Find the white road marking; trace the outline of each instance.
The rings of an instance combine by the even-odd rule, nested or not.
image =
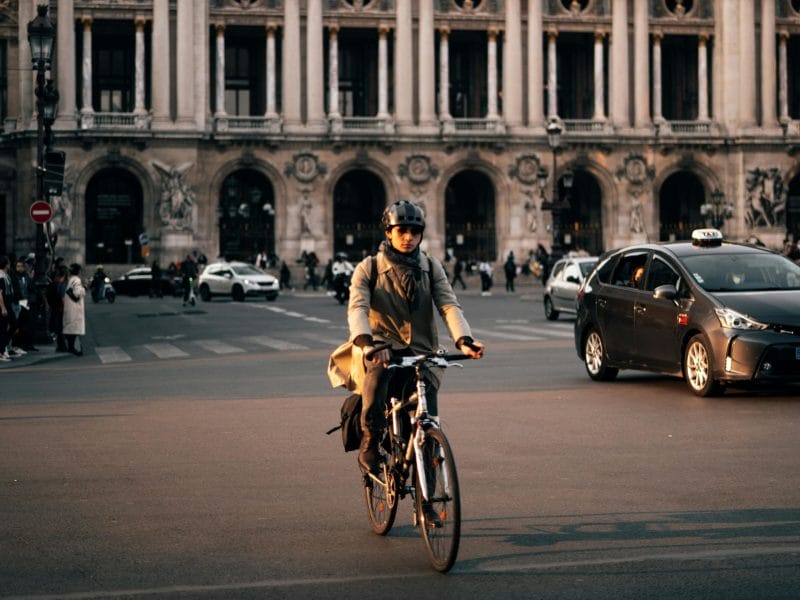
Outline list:
[[[471,328],[473,333],[483,337],[492,337],[510,340],[529,341],[540,341],[546,339],[542,337],[526,335],[521,335],[486,329]]]
[[[246,341],[254,344],[269,347],[278,350],[305,350],[309,349],[308,347],[290,342],[266,336],[253,336],[242,338]]]
[[[131,361],[132,359],[130,355],[117,346],[110,346],[108,347],[95,347],[95,351],[103,364],[125,362]]]
[[[220,340],[196,340],[195,343],[208,351],[218,354],[231,354],[244,352],[244,349],[228,344]]]
[[[158,344],[145,344],[144,348],[161,359],[185,357],[190,355],[172,344],[160,343]]]
[[[554,337],[573,338],[574,336],[573,332],[562,331],[554,329],[534,327],[519,325],[500,325],[497,329],[509,330],[513,331]]]

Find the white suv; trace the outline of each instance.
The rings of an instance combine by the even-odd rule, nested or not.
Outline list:
[[[276,278],[250,264],[242,262],[218,262],[208,264],[199,277],[198,286],[200,297],[205,301],[209,301],[213,295],[229,295],[236,301],[243,301],[247,295],[265,296],[267,300],[273,301],[279,296],[279,284]]]

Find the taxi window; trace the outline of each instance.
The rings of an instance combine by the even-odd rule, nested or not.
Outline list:
[[[612,279],[613,285],[638,289],[642,289],[643,286],[644,274],[648,256],[647,252],[637,252],[622,256],[614,272]]]
[[[653,291],[658,287],[662,285],[674,285],[677,290],[679,279],[679,275],[673,268],[662,259],[657,256],[655,256],[651,264],[645,289],[648,291]]]
[[[564,268],[565,264],[564,262],[560,262],[555,265],[555,266],[551,275],[551,277],[555,279],[555,278],[560,277],[559,276],[561,272]]]

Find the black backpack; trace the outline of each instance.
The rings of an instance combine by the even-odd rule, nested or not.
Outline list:
[[[345,452],[349,452],[358,449],[363,435],[361,424],[362,398],[360,394],[352,394],[345,399],[340,411],[340,424],[326,432],[329,435],[338,429],[342,429],[342,440]]]

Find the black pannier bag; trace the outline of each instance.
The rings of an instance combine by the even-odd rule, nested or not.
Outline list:
[[[346,398],[341,408],[340,413],[341,420],[339,425],[327,431],[328,435],[339,429],[342,429],[342,439],[345,452],[356,450],[359,448],[363,434],[361,422],[362,398],[360,394],[352,394]]]

